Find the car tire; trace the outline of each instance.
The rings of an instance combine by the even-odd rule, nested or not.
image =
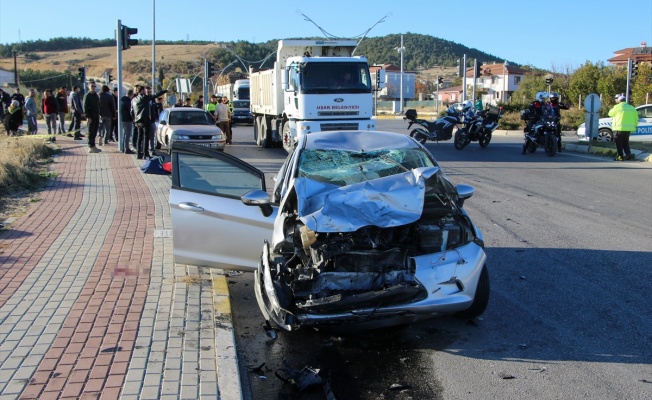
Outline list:
[[[484,265],[481,272],[473,301],[470,307],[467,309],[458,313],[457,315],[464,318],[474,318],[483,314],[488,305],[490,294],[490,281],[487,266]]]
[[[611,130],[607,128],[606,128],[599,129],[598,134],[596,140],[602,142],[612,142],[614,141],[613,134]]]

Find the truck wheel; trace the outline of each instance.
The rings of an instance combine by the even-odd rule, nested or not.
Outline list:
[[[256,117],[254,120],[253,124],[254,132],[254,142],[255,142],[257,146],[260,146],[259,134],[260,126],[260,122],[261,118],[260,117]]]
[[[269,125],[268,121],[264,118],[261,119],[261,124],[259,132],[260,142],[259,146],[264,147],[262,148],[267,148],[271,147],[271,134]]]
[[[282,138],[283,148],[289,153],[291,153],[294,147],[294,141],[291,134],[290,124],[289,121],[284,121],[282,131]]]

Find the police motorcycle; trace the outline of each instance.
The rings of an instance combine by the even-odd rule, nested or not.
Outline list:
[[[451,139],[453,135],[453,129],[457,127],[461,120],[458,110],[453,107],[449,107],[446,111],[446,115],[434,121],[429,121],[417,118],[417,113],[415,109],[408,109],[405,113],[404,120],[409,120],[408,130],[414,125],[418,125],[408,135],[423,144],[428,140],[437,142]]]
[[[498,122],[502,115],[502,108],[490,107],[481,111],[475,112],[471,106],[470,100],[463,103],[463,117],[464,115],[463,127],[455,133],[454,145],[457,150],[461,150],[472,141],[477,141],[481,148],[486,148],[490,142],[492,137],[492,133],[498,126]]]
[[[544,100],[548,93],[540,91],[537,95],[537,101],[540,108],[540,113],[536,113],[529,109],[521,110],[521,119],[528,121],[528,128],[525,133],[522,154],[533,153],[540,147],[544,149],[546,154],[551,157],[557,153],[558,145],[558,139],[557,134],[559,121],[552,106]]]

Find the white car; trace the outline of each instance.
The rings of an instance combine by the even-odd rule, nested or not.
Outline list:
[[[170,149],[173,142],[184,143],[190,143],[201,146],[223,150],[226,143],[226,137],[223,133],[215,124],[214,119],[211,114],[201,109],[189,107],[173,107],[165,109],[160,113],[157,125],[156,138],[156,148],[160,149],[163,145]]]
[[[303,135],[277,174],[271,196],[266,190],[263,172],[224,152],[175,143],[172,148],[172,185],[169,198],[175,263],[254,271],[254,289],[260,310],[266,319],[289,331],[305,326],[342,325],[360,330],[411,322],[440,315],[460,313],[467,318],[483,314],[489,299],[489,278],[481,232],[474,226],[462,205],[473,193],[473,188],[466,185],[453,186],[430,153],[412,138],[398,133],[359,131],[330,131]]]
[[[630,135],[630,141],[639,142],[652,142],[652,104],[646,104],[636,108],[639,115],[638,130]],[[596,140],[606,142],[613,142],[612,123],[612,118],[600,118],[598,124],[598,137],[593,139]],[[586,133],[585,123],[582,123],[578,128],[577,132],[578,140],[581,141],[588,141]]]

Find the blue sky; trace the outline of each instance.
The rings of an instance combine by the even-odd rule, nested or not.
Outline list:
[[[263,42],[272,39],[322,35],[317,27],[299,14],[304,13],[330,34],[340,37],[356,37],[387,15],[385,21],[376,25],[367,36],[372,37],[411,32],[430,35],[451,41],[520,63],[547,69],[565,70],[578,68],[586,61],[605,61],[613,56],[614,51],[638,46],[644,41],[652,47],[652,0],[609,1],[605,0],[489,1],[430,1],[414,0],[409,2],[382,0],[358,1],[329,0],[325,1],[257,0],[236,1],[156,0],[156,40],[194,40]],[[84,37],[103,39],[112,37],[118,18],[125,25],[139,28],[138,38],[151,39],[153,35],[153,0],[32,0],[27,3],[13,0],[0,0],[0,44],[57,37]]]

